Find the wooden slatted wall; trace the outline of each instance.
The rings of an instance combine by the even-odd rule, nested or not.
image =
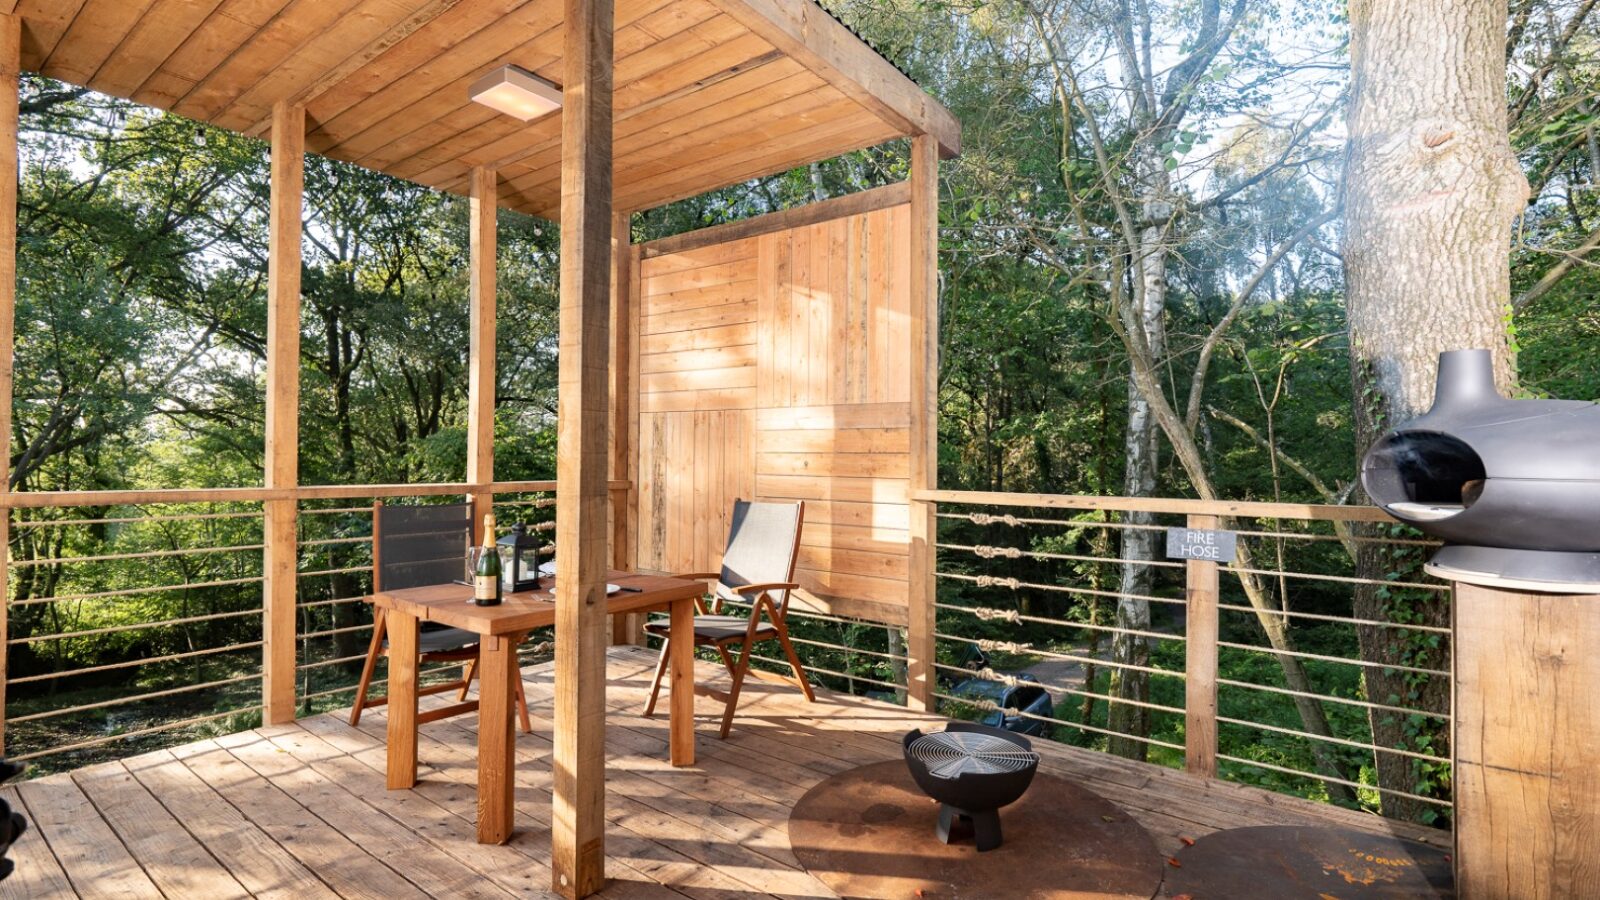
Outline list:
[[[804,606],[896,624],[906,622],[910,397],[910,209],[901,185],[728,226],[718,232],[642,245],[637,291],[639,372],[638,399],[639,567],[664,571],[716,570],[725,541],[730,507],[735,499],[806,500],[807,515],[799,564]]]

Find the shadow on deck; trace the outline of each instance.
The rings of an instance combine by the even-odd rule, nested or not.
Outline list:
[[[550,751],[552,676],[548,665],[524,671],[535,732],[517,740],[517,833],[507,846],[476,844],[475,718],[461,717],[423,726],[419,743],[420,783],[414,791],[385,791],[384,710],[371,710],[355,730],[336,712],[34,780],[0,793],[24,811],[34,828],[11,850],[18,871],[0,885],[0,897],[204,897],[387,898],[549,896]],[[679,770],[667,765],[666,718],[640,718],[655,656],[639,648],[613,648],[609,659],[607,897],[834,897],[828,888],[799,868],[786,836],[789,810],[810,787],[832,773],[898,756],[900,734],[928,720],[891,705],[822,691],[812,706],[791,688],[750,682],[731,739],[719,742],[709,724],[721,705],[700,697],[699,765]],[[1270,824],[1336,825],[1448,844],[1448,835],[1363,814],[1068,747],[1037,742],[1046,771],[1080,782],[1128,811],[1151,832],[1162,855],[1174,855],[1182,842],[1224,828]],[[697,677],[714,685],[726,673],[703,662]]]

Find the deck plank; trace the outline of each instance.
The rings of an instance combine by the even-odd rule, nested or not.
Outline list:
[[[463,897],[472,900],[506,900],[513,895],[492,882],[484,873],[438,848],[421,833],[426,822],[419,820],[400,821],[381,813],[364,799],[379,794],[375,791],[353,792],[335,779],[324,777],[314,770],[311,759],[298,756],[271,740],[271,736],[299,730],[295,725],[267,727],[217,739],[218,744],[260,776],[290,795],[312,814],[430,896]],[[310,745],[300,748],[310,753]]]
[[[177,748],[173,753],[231,804],[315,873],[342,897],[378,900],[427,897],[425,893],[303,807],[293,796],[259,776],[212,739]]]
[[[313,776],[339,786],[362,803],[430,843],[433,848],[449,856],[512,895],[552,899],[555,895],[549,892],[549,867],[507,845],[481,844],[463,839],[475,823],[438,804],[420,791],[386,791],[382,768],[382,747],[376,741],[361,745],[358,751],[372,751],[381,765],[370,766],[361,762],[349,750],[338,747],[304,727],[275,729],[268,737],[273,747],[287,752],[295,760],[308,767]]]
[[[78,896],[85,898],[138,898],[163,896],[85,795],[67,774],[58,774],[19,784],[17,790],[25,805],[30,824],[49,845]]]
[[[465,716],[428,724],[419,731],[419,782],[413,791],[386,791],[385,709],[374,709],[353,729],[336,712],[139,756],[0,790],[36,823],[13,851],[20,872],[0,885],[0,900],[12,897],[420,897],[549,898],[553,670],[544,664],[523,669],[534,732],[516,739],[516,832],[506,845],[476,844],[476,718]],[[829,890],[798,865],[788,841],[788,814],[800,796],[834,772],[899,756],[902,734],[939,719],[868,699],[820,691],[812,704],[790,685],[748,681],[729,740],[715,737],[723,704],[712,696],[696,696],[698,766],[678,770],[667,763],[668,718],[642,716],[656,655],[645,648],[614,648],[608,658],[606,831],[610,882],[600,896],[628,900],[742,900],[764,896],[832,899]],[[1267,824],[1331,824],[1450,845],[1448,833],[1041,740],[1042,769],[1084,785],[1119,805],[1151,832],[1163,856],[1176,854],[1183,842],[1225,828]],[[709,689],[726,686],[726,672],[700,662],[696,678]],[[454,698],[428,697],[424,709]]]
[[[170,751],[161,750],[122,761],[125,768],[177,819],[227,867],[234,877],[256,897],[272,900],[303,898],[311,900],[337,900],[337,895],[313,872],[248,819]]]
[[[0,882],[0,900],[36,900],[40,898],[72,897],[76,895],[47,841],[30,819],[30,829],[11,847],[8,856],[16,865],[12,875]],[[16,811],[27,815],[27,809],[13,786],[0,789],[0,799],[4,800]]]
[[[225,900],[232,898],[247,898],[251,895],[228,870],[180,824],[119,761],[76,770],[71,777],[120,839],[131,855],[141,863],[152,881],[168,897],[201,897]]]

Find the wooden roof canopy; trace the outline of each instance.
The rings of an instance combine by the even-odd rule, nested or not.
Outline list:
[[[465,193],[474,166],[498,170],[501,205],[549,219],[559,218],[561,118],[557,113],[526,123],[468,100],[470,83],[492,69],[511,63],[559,84],[564,74],[561,0],[0,0],[0,11],[21,15],[23,68],[240,133],[265,136],[276,101],[305,106],[307,150],[449,192]],[[930,134],[947,157],[959,152],[959,126],[951,113],[811,0],[617,0],[615,24],[615,201],[618,210],[644,209],[911,134]]]

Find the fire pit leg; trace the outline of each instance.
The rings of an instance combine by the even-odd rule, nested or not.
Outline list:
[[[1002,844],[1001,824],[998,810],[986,810],[974,813],[941,803],[936,833],[941,843],[950,844],[970,831],[980,852],[995,849]]]
[[[977,850],[981,852],[992,850],[1002,845],[1002,832],[1000,818],[998,810],[990,809],[971,814],[971,818]]]

